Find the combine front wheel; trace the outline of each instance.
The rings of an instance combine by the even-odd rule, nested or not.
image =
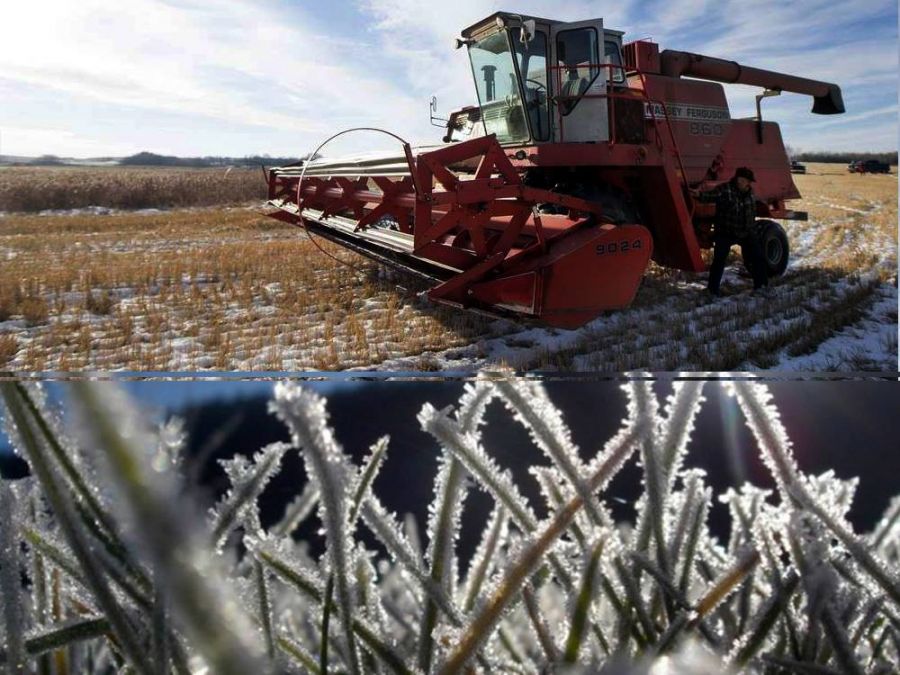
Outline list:
[[[787,268],[789,257],[789,246],[787,236],[780,224],[770,220],[761,220],[757,223],[760,228],[760,241],[767,272],[769,277],[774,277],[782,275]]]

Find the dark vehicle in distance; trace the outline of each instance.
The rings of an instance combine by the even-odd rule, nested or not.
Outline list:
[[[805,166],[798,161],[792,160],[790,164],[790,169],[791,173],[798,174],[805,174],[807,170]]]
[[[875,159],[871,159],[869,160],[859,160],[852,162],[848,165],[848,171],[852,173],[890,173],[890,165]]]

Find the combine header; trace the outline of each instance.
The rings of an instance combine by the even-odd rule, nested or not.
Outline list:
[[[427,278],[434,285],[427,294],[434,301],[474,310],[530,317],[553,326],[574,329],[606,310],[625,307],[633,300],[650,259],[661,265],[699,273],[705,269],[700,249],[711,246],[712,206],[692,202],[689,189],[707,189],[730,178],[739,165],[754,169],[759,218],[804,219],[807,214],[787,209],[785,201],[798,198],[778,124],[761,120],[760,99],[786,91],[813,96],[813,114],[844,113],[840,90],[836,85],[743,66],[731,61],[659,48],[651,41],[622,44],[622,32],[604,28],[602,19],[567,23],[500,12],[466,29],[457,43],[468,50],[480,104],[452,112],[443,145],[415,149],[402,142],[402,154],[325,159],[268,171],[270,215],[308,230],[376,260]],[[732,119],[721,82],[762,86],[755,119]],[[766,219],[763,234],[767,265],[772,276],[784,272],[788,257],[787,239],[779,223]]]

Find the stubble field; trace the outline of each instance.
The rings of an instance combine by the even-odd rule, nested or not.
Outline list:
[[[322,254],[303,232],[260,215],[261,174],[217,170],[111,169],[2,169],[0,177],[0,367],[16,371],[137,370],[334,370],[338,369],[469,370],[500,362],[522,369],[623,371],[635,368],[713,370],[740,369],[894,371],[897,367],[897,176],[849,175],[843,165],[809,164],[809,174],[794,176],[804,198],[792,207],[809,211],[810,221],[787,223],[793,261],[769,300],[752,296],[736,255],[725,272],[725,299],[709,304],[703,292],[706,277],[652,267],[630,309],[605,315],[577,331],[561,331],[435,307],[421,297],[424,286],[320,240],[316,242],[351,267]],[[37,196],[22,193],[36,180],[48,182],[53,199],[42,214]],[[227,198],[240,204],[207,206]]]

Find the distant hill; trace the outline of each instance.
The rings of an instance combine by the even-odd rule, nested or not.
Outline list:
[[[284,165],[301,161],[301,158],[293,157],[272,157],[265,155],[248,156],[239,158],[210,156],[187,158],[160,155],[149,152],[141,152],[119,160],[119,164],[125,166],[169,166],[192,167],[213,167],[238,166],[257,167],[261,165],[269,166]]]
[[[162,155],[145,151],[124,158],[112,157],[80,158],[61,157],[54,155],[46,155],[35,157],[0,155],[0,165],[13,166],[148,166],[171,167],[190,167],[197,168],[238,166],[236,167],[282,166],[301,161],[306,157],[273,157],[266,155],[256,155],[241,157],[226,157],[212,156],[187,158]]]

